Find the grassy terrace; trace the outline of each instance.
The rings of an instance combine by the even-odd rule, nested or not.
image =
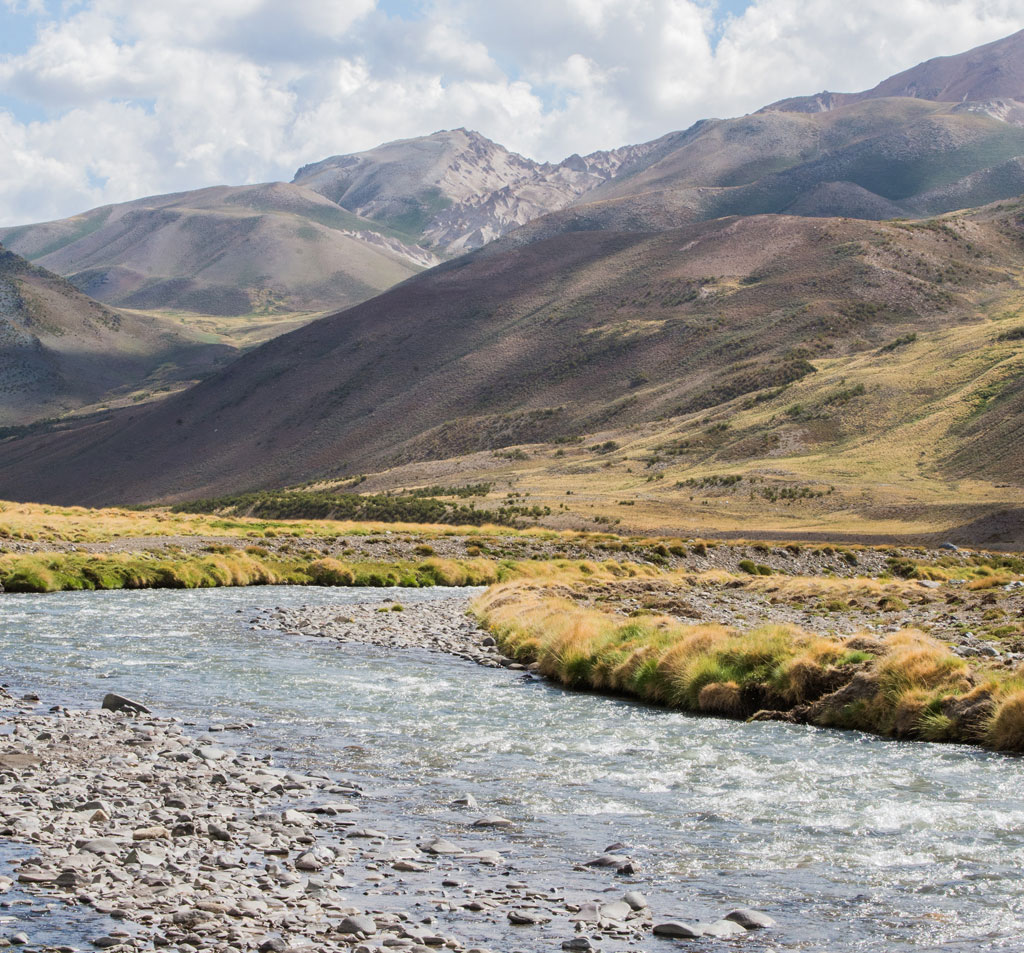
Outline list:
[[[668,616],[651,614],[623,615],[609,609],[580,606],[570,586],[562,585],[558,593],[536,582],[511,581],[494,586],[476,600],[473,608],[481,623],[495,634],[503,651],[569,688],[619,694],[690,712],[736,718],[786,721],[859,730],[891,737],[976,744],[999,750],[1024,751],[1024,672],[980,664],[971,665],[942,642],[913,627],[883,634],[862,633],[846,638],[817,634],[789,624],[766,624],[747,629],[717,624],[686,624]],[[787,594],[872,594],[898,600],[899,582],[857,579],[788,579],[772,587]],[[1009,580],[1009,575],[973,574],[967,585],[986,589]],[[669,587],[676,591],[712,580],[677,574]],[[748,584],[753,587],[767,584],[759,579]]]

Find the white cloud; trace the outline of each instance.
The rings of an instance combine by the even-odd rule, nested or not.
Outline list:
[[[135,0],[82,0],[50,15],[41,0],[0,0],[0,19],[35,16],[39,31],[22,52],[0,58],[0,102],[28,104],[39,112],[24,121],[0,110],[0,144],[6,159],[0,192],[3,223],[35,221],[141,195],[219,183],[288,178],[299,164],[457,125],[474,128],[516,150],[543,160],[653,138],[704,117],[742,114],[786,95],[863,88],[931,56],[958,52],[1024,27],[1018,0],[809,0],[755,0],[744,14],[716,22],[712,0],[431,0],[420,20],[386,16],[368,0],[232,0],[181,0],[145,5]]]

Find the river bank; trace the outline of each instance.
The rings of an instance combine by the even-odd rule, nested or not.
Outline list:
[[[1000,604],[1000,618],[1024,615],[1024,588],[1010,583],[997,596],[989,590],[956,592],[957,606],[950,606],[937,582],[906,582],[889,592],[868,581],[844,581],[846,596],[865,588],[882,602],[898,600],[904,609],[875,624],[855,598],[838,621],[809,614],[802,600],[798,610],[779,595],[781,586],[737,588],[730,580],[699,578],[666,589],[658,579],[567,585],[515,582],[442,603],[404,607],[400,598],[336,607],[320,605],[268,609],[250,621],[251,629],[400,649],[416,648],[445,653],[480,664],[545,676],[566,687],[633,696],[645,702],[713,716],[810,724],[822,727],[856,729],[887,737],[972,744],[1007,751],[1024,751],[1020,639],[982,641],[972,631],[950,624],[951,608],[977,620]],[[696,605],[718,614],[721,621],[692,621]],[[662,613],[635,610],[643,599],[663,607]],[[815,630],[800,627],[803,619],[826,624]],[[946,632],[945,641],[926,634],[925,627]],[[790,586],[807,598],[797,579]],[[472,608],[475,620],[463,617]]]
[[[415,616],[419,604],[450,603],[451,619],[460,619],[469,590],[365,590],[276,588],[88,593],[5,596],[0,679],[44,698],[17,741],[36,745],[36,757],[50,750],[41,741],[50,700],[75,709],[94,705],[110,690],[141,698],[157,712],[178,714],[190,744],[230,748],[275,770],[361,788],[360,814],[341,817],[396,841],[424,845],[439,836],[469,851],[499,850],[501,865],[464,864],[464,871],[398,871],[378,863],[384,881],[365,881],[358,863],[342,867],[353,888],[339,892],[355,908],[406,916],[467,948],[544,953],[579,935],[567,907],[618,901],[631,889],[645,894],[655,923],[677,919],[711,922],[744,903],[769,912],[781,926],[744,939],[745,950],[849,952],[880,947],[905,953],[930,945],[958,951],[1009,949],[1024,930],[1018,875],[1024,844],[1020,761],[959,746],[894,744],[805,726],[701,718],[597,695],[563,691],[545,679],[524,681],[521,673],[476,665],[442,652],[313,637],[312,628],[252,630],[253,622],[281,609],[307,614],[317,608],[356,619],[360,604],[385,630]],[[67,907],[55,897],[64,932],[57,937],[36,927],[45,912],[0,926],[0,933],[26,930],[35,944],[84,947],[129,921],[97,923],[92,907]],[[549,924],[512,926],[515,898],[486,913],[458,905],[509,894],[510,886],[561,899]],[[127,742],[87,766],[120,784],[122,758],[144,754],[149,775],[175,781],[155,751]],[[641,940],[591,932],[581,931],[593,945],[609,953],[660,949],[649,928]],[[640,866],[634,875],[583,866],[615,843],[627,845],[612,856]],[[40,790],[12,792],[21,809],[46,786],[25,775],[19,782]],[[286,792],[262,814],[304,808]],[[221,789],[208,786],[197,813],[221,804]],[[486,815],[503,816],[512,826],[486,829],[473,826]],[[68,935],[84,909],[93,917],[87,932]],[[476,810],[454,804],[470,793],[480,804]],[[16,884],[8,914],[21,915]],[[686,945],[711,951],[718,941],[700,940]],[[196,841],[211,858],[220,842]],[[474,888],[473,898],[443,880]],[[75,772],[57,765],[57,782]]]
[[[587,900],[567,896],[564,887],[518,881],[506,833],[515,823],[478,805],[471,793],[451,804],[465,819],[461,836],[408,836],[402,831],[373,829],[363,820],[364,792],[356,780],[286,771],[223,740],[246,726],[219,726],[216,735],[189,736],[177,720],[129,710],[48,710],[31,694],[17,701],[0,688],[5,734],[0,739],[0,834],[31,846],[30,856],[18,863],[11,878],[0,875],[0,896],[15,886],[74,908],[82,906],[109,918],[109,929],[87,940],[96,949],[312,951],[447,950],[483,953],[466,935],[491,934],[505,951],[518,931],[541,928],[567,950],[589,950],[602,941],[635,945],[655,935],[725,937],[775,925],[769,916],[740,909],[711,924],[656,918],[640,891],[614,882],[635,869],[621,845],[584,862],[606,872],[603,890]],[[17,921],[0,932],[0,946],[34,947],[30,927]],[[111,696],[113,709],[124,703],[119,696]]]

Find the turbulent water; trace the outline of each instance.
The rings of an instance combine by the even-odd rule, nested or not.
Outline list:
[[[372,647],[248,630],[247,623],[259,607],[394,599],[394,591],[256,588],[0,596],[0,679],[16,691],[36,690],[47,701],[92,707],[108,690],[120,691],[204,728],[213,721],[253,720],[258,729],[225,741],[274,751],[277,758],[359,779],[373,794],[371,820],[407,831],[461,829],[447,805],[454,795],[471,791],[485,812],[500,813],[518,822],[507,838],[519,879],[600,895],[615,876],[572,868],[613,842],[624,842],[643,867],[636,881],[659,918],[714,919],[739,904],[764,909],[779,921],[779,931],[742,941],[746,950],[1024,951],[1024,899],[1020,888],[1024,854],[1024,760],[960,747],[889,742],[866,736],[785,725],[702,719],[518,680],[517,674],[417,651],[391,653]],[[449,590],[403,590],[401,601],[465,599],[465,593]],[[515,949],[549,948],[519,931]]]

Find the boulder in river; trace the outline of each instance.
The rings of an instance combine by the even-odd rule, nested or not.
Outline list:
[[[724,938],[746,933],[746,930],[741,925],[734,921],[729,919],[724,919],[701,925],[704,935],[716,938]]]
[[[766,913],[748,908],[740,908],[727,913],[724,919],[734,921],[747,930],[766,929],[776,926],[776,921]]]
[[[685,939],[698,938],[706,934],[703,928],[700,924],[689,924],[678,921],[667,921],[654,926],[653,931],[656,936],[662,936],[672,938],[680,938]]]
[[[113,711],[115,712],[122,711],[132,714],[151,714],[150,709],[141,703],[115,693],[107,693],[104,697],[101,706],[102,709]]]

